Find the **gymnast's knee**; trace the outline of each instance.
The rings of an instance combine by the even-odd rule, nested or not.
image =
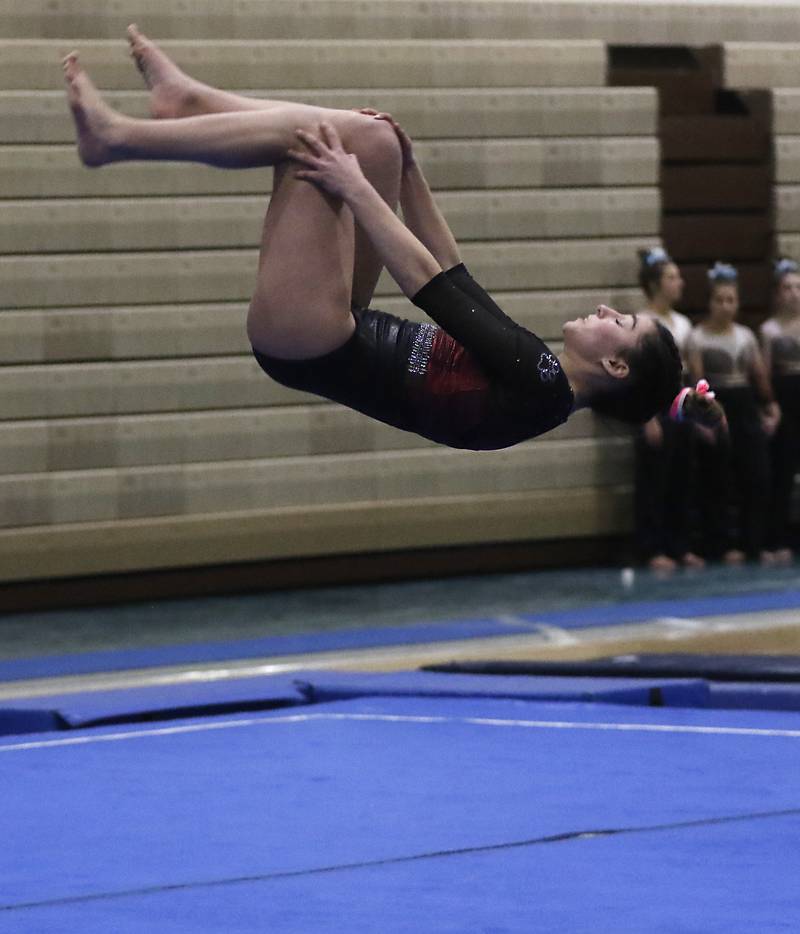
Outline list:
[[[399,170],[402,159],[400,144],[394,129],[387,121],[368,116],[364,116],[353,129],[349,141],[351,150],[359,156],[360,161],[366,160],[376,165],[381,165],[391,172],[395,169]]]

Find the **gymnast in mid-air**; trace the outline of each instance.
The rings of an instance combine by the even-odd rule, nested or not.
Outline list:
[[[187,161],[228,169],[274,166],[274,185],[263,227],[256,282],[247,320],[248,335],[259,366],[279,383],[333,400],[381,421],[451,447],[479,450],[504,448],[550,431],[582,407],[635,424],[671,408],[674,417],[715,424],[723,412],[705,386],[681,390],[681,360],[670,332],[650,317],[621,314],[605,306],[563,326],[563,351],[557,356],[538,337],[509,318],[466,270],[454,237],[434,200],[407,134],[387,113],[341,110],[245,97],[205,85],[184,73],[158,46],[132,25],[127,32],[132,54],[150,90],[151,119],[129,118],[108,107],[72,52],[63,62],[80,157],[88,167],[133,160]],[[436,323],[416,323],[369,307],[383,265],[406,296]],[[394,213],[399,200],[405,223]]]

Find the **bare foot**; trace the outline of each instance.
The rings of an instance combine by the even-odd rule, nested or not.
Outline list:
[[[131,54],[150,92],[150,112],[155,119],[177,118],[200,114],[204,112],[199,90],[202,86],[179,68],[163,50],[141,32],[135,24],[127,26],[127,33]]]
[[[792,549],[787,547],[788,548],[779,548],[774,553],[774,561],[777,566],[788,566],[792,564],[794,560],[794,553]]]
[[[62,61],[69,103],[76,127],[78,152],[83,163],[89,167],[98,167],[114,160],[112,143],[116,126],[119,122],[120,118],[104,101],[79,62],[77,53],[72,52]]]
[[[648,566],[650,570],[658,574],[670,574],[676,570],[677,562],[665,554],[658,554],[649,559]]]
[[[746,556],[744,552],[738,549],[728,549],[723,556],[723,563],[729,566],[741,566],[746,560]]]
[[[686,551],[681,557],[681,562],[684,567],[691,569],[701,569],[705,568],[706,562],[702,557],[691,551]]]

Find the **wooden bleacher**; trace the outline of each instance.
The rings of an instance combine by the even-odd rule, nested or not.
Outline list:
[[[327,403],[285,390],[264,378],[248,354],[242,324],[252,283],[258,230],[270,189],[270,171],[225,172],[185,165],[131,164],[91,172],[78,165],[60,82],[59,56],[75,46],[113,105],[143,116],[147,102],[123,42],[124,12],[96,0],[4,2],[0,2],[0,189],[4,211],[0,250],[0,583],[297,557],[615,534],[630,527],[631,452],[628,438],[582,413],[552,435],[509,451],[477,454],[445,450]],[[782,3],[510,2],[503,0],[377,0],[366,9],[354,0],[193,3],[188,11],[172,0],[143,0],[135,11],[141,25],[197,77],[242,92],[342,107],[377,106],[393,111],[418,142],[419,156],[464,247],[465,260],[509,312],[557,346],[561,322],[603,301],[631,311],[637,304],[635,249],[659,242],[657,95],[652,88],[606,88],[606,44],[800,41],[797,17]],[[800,184],[799,106],[790,91],[776,93],[779,184]],[[419,317],[384,275],[375,305]],[[787,244],[800,228],[785,220]]]
[[[422,5],[416,0],[378,0],[367,7],[359,0],[313,0],[299,5],[295,0],[200,0],[180,5],[174,0],[138,0],[135,13],[140,26],[165,39],[210,41],[248,39],[258,35],[268,39],[387,39],[420,37],[460,39],[592,39],[615,43],[703,45],[722,41],[777,42],[800,40],[800,32],[794,0],[568,0],[430,0]],[[116,39],[129,21],[131,10],[93,0],[26,0],[1,0],[0,5],[0,38]]]
[[[748,88],[755,87],[769,89],[772,94],[775,170],[775,182],[773,194],[776,252],[800,259],[800,74],[797,67],[800,43],[795,35],[788,33],[783,41],[761,42],[726,42],[723,47],[725,59],[725,79],[728,86]],[[764,317],[769,313],[769,308],[764,308]]]

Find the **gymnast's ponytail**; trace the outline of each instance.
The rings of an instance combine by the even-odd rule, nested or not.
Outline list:
[[[723,407],[715,400],[715,395],[706,380],[702,379],[698,383],[695,389],[684,388],[677,394],[670,407],[669,414],[672,419],[679,422],[693,422],[702,426],[712,428],[720,424],[725,419]]]
[[[658,414],[668,414],[677,421],[692,421],[707,427],[714,427],[724,420],[724,411],[707,389],[682,389],[682,363],[680,354],[670,331],[659,322],[655,322],[653,333],[647,333],[625,357],[630,371],[627,378],[619,381],[622,385],[608,388],[593,395],[590,406],[597,414],[614,418],[630,424],[642,424]]]

